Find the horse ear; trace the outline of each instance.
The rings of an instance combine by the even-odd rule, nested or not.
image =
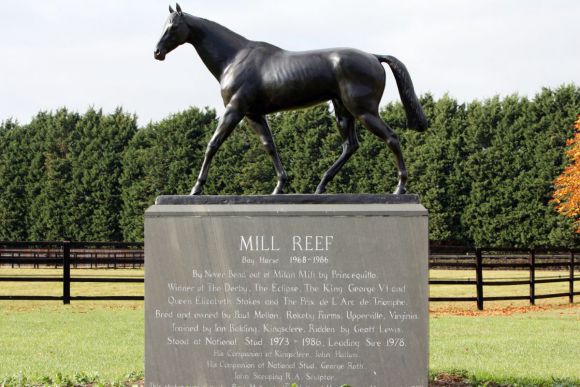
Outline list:
[[[174,12],[173,7],[172,9],[171,5],[169,5],[169,12],[172,13]]]
[[[177,2],[176,5],[176,10],[179,15],[182,15],[182,11],[180,6]]]

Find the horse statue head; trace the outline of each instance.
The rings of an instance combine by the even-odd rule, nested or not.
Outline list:
[[[158,60],[163,61],[166,55],[173,50],[187,41],[189,36],[190,30],[187,25],[184,15],[179,4],[176,3],[176,11],[169,5],[169,15],[164,26],[162,35],[158,43],[154,52],[154,58]]]

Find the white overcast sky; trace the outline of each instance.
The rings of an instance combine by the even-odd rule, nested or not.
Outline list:
[[[437,98],[446,93],[462,101],[516,93],[533,97],[543,86],[552,87],[572,83],[580,85],[580,36],[579,29],[580,1],[574,0],[397,0],[294,0],[290,1],[258,0],[181,0],[180,4],[185,12],[213,20],[253,40],[264,40],[292,51],[344,46],[354,47],[374,53],[395,55],[408,66],[418,94],[430,92]],[[223,110],[217,82],[205,68],[193,48],[187,44],[169,54],[164,62],[154,61],[153,52],[168,12],[168,2],[164,0],[0,0],[0,122],[12,117],[26,124],[39,110],[54,110],[63,106],[82,113],[90,106],[109,112],[118,106],[138,115],[140,124],[158,120],[190,106],[215,107],[219,115]],[[387,69],[388,78],[383,103],[399,98],[393,78]]]

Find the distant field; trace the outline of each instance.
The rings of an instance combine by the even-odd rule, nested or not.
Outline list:
[[[514,383],[553,385],[560,381],[566,385],[580,384],[580,304],[566,305],[567,299],[539,300],[539,307],[529,309],[526,302],[515,302],[508,305],[494,302],[486,304],[489,310],[478,312],[473,304],[449,304],[431,303],[432,314],[430,320],[430,365],[432,373],[451,372],[465,375],[473,380],[490,380]],[[3,378],[20,373],[32,380],[42,381],[48,376],[54,380],[57,375],[98,374],[101,381],[119,381],[127,379],[127,374],[135,375],[143,372],[143,302],[94,302],[78,301],[66,306],[58,302],[0,301],[0,385]],[[143,294],[143,284],[99,284],[73,283],[72,294],[94,295]],[[0,283],[0,294],[60,294],[60,283]],[[72,275],[142,276],[142,270],[74,270]],[[432,294],[475,294],[474,286],[459,290],[457,285],[431,287]],[[27,274],[59,274],[61,270],[15,270],[2,268],[0,275]],[[458,278],[466,273],[454,271],[431,271],[432,278]],[[526,277],[526,272],[485,272],[494,276]],[[560,291],[561,283],[545,288],[538,286],[538,292]],[[497,292],[511,291],[510,287],[498,287]],[[525,294],[525,286],[517,290]],[[553,277],[555,272],[545,273]]]
[[[143,284],[87,283],[71,283],[71,295],[143,295],[144,289]],[[2,282],[0,286],[0,295],[62,295],[62,283],[47,283]],[[143,269],[71,269],[71,277],[130,277],[143,278]],[[431,285],[430,290],[430,297],[476,297],[475,285]],[[62,277],[62,269],[13,269],[6,267],[0,267],[0,276],[45,276]],[[519,295],[529,295],[529,285],[520,285],[518,286],[500,286],[494,287],[488,286],[484,287],[484,296]],[[453,270],[430,270],[430,279],[475,279],[475,271]],[[529,279],[528,271],[490,271],[484,271],[484,280],[501,279]],[[476,309],[475,302],[458,302],[448,303],[434,302],[430,304],[430,310],[453,309]],[[568,282],[563,282],[552,284],[536,284],[536,294],[560,293],[568,291]],[[485,309],[503,308],[509,306],[519,307],[529,305],[529,301],[525,300],[518,301],[494,301],[485,303]],[[569,272],[563,271],[536,271],[536,279],[545,278],[567,278]],[[561,298],[536,300],[536,305],[543,306],[565,304],[569,301],[565,296]],[[580,289],[580,282],[576,282],[576,289]],[[580,296],[575,297],[580,301]]]
[[[107,295],[121,295],[142,296],[144,293],[144,285],[141,283],[130,284],[124,283],[71,283],[71,296],[80,295],[86,296]],[[62,296],[62,282],[0,282],[0,295],[35,295]],[[104,277],[143,278],[144,273],[143,269],[77,269],[71,268],[71,277]],[[62,278],[62,269],[14,269],[7,267],[0,267],[0,277],[14,276],[31,277],[49,277]]]
[[[476,285],[430,285],[430,297],[476,297]],[[529,296],[529,285],[516,285],[512,286],[484,286],[484,296]],[[484,281],[499,280],[529,280],[529,271],[487,270],[483,272]],[[430,279],[468,279],[475,280],[475,270],[430,270]],[[568,281],[556,283],[536,284],[535,289],[536,295],[568,292]],[[433,302],[429,304],[431,310],[452,309],[476,309],[476,302]],[[484,309],[491,309],[504,308],[509,306],[518,307],[530,305],[529,300],[517,300],[513,301],[485,301]],[[568,278],[568,271],[536,271],[536,280],[544,278]],[[535,300],[537,306],[546,306],[564,304],[568,303],[568,297]],[[580,280],[575,283],[575,290],[580,290]],[[580,302],[580,295],[574,298]]]

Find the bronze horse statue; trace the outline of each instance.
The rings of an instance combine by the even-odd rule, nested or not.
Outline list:
[[[168,52],[185,43],[192,44],[206,66],[220,84],[225,110],[208,145],[197,181],[191,192],[192,196],[200,194],[207,177],[211,161],[217,150],[244,117],[258,136],[273,161],[277,176],[277,184],[272,194],[283,194],[287,176],[279,157],[266,117],[270,113],[304,107],[331,100],[337,120],[338,128],[343,139],[342,154],[326,172],[317,187],[316,194],[324,193],[327,184],[359,147],[355,128],[355,119],[359,120],[366,128],[385,142],[394,154],[398,171],[398,184],[394,193],[403,195],[406,191],[407,173],[398,139],[394,131],[380,119],[378,112],[379,103],[385,87],[385,71],[381,63],[387,63],[393,72],[406,114],[409,127],[421,130],[427,129],[427,122],[414,90],[410,76],[404,64],[390,55],[375,55],[349,48],[339,48],[299,52],[287,51],[268,43],[249,40],[217,23],[182,12],[178,3],[175,10],[169,7],[170,14],[154,53],[155,59],[162,61]]]

